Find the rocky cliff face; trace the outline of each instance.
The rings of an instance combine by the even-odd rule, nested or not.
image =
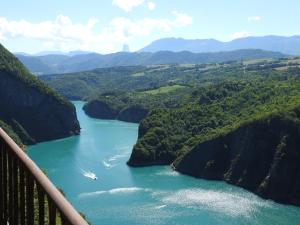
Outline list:
[[[108,101],[98,100],[93,100],[84,105],[83,109],[87,115],[88,115],[95,118],[104,119],[116,119],[127,122],[138,123],[147,116],[148,112],[148,110],[138,105],[127,106],[123,103],[113,103]]]
[[[138,123],[147,116],[148,112],[148,110],[142,107],[137,105],[132,105],[134,106],[130,106],[126,108],[125,108],[119,112],[119,114],[117,118],[119,120],[129,122]]]
[[[212,179],[222,179],[229,183],[237,185],[249,190],[265,198],[272,199],[279,202],[294,204],[300,206],[300,125],[300,110],[295,110],[292,117],[283,115],[277,115],[245,125],[223,136],[200,143],[185,155],[174,162],[175,168],[182,173],[201,178]]]
[[[97,100],[93,100],[88,103],[84,105],[83,109],[88,116],[101,119],[116,119],[117,115],[118,115],[119,111],[118,109],[114,108],[107,103],[103,101]]]
[[[80,130],[79,123],[76,116],[75,107],[69,102],[41,82],[35,77],[29,73],[25,67],[10,53],[0,45],[0,118],[12,127],[14,131],[18,134],[22,141],[27,144],[55,139],[62,138],[72,135],[79,134]]]

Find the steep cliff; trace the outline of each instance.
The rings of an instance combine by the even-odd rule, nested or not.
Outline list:
[[[148,112],[148,110],[143,107],[139,105],[126,105],[123,101],[122,103],[119,99],[111,98],[101,98],[103,99],[99,99],[93,100],[84,105],[83,109],[87,115],[88,115],[95,118],[104,119],[115,119],[127,122],[138,123],[147,116]]]
[[[129,122],[138,123],[147,116],[148,112],[149,111],[141,106],[137,105],[132,105],[134,106],[129,106],[125,108],[120,111],[118,116],[117,117],[118,120]]]
[[[222,179],[229,183],[237,185],[249,190],[265,198],[269,198],[279,202],[295,204],[300,206],[300,124],[300,109],[295,109],[294,111],[281,114],[277,114],[270,117],[252,122],[241,127],[227,134],[198,144],[191,151],[179,158],[174,163],[174,167],[182,173],[197,177],[209,179]]]
[[[101,119],[116,119],[117,116],[120,110],[119,108],[114,107],[110,104],[105,101],[97,100],[93,100],[84,105],[83,109],[88,116]]]
[[[298,70],[294,70],[287,74],[278,74],[274,77],[249,83],[248,82],[229,85],[225,83],[217,86],[211,86],[206,90],[199,90],[200,95],[195,97],[199,100],[178,108],[168,109],[153,109],[144,120],[140,123],[138,140],[132,151],[128,165],[133,166],[143,166],[163,164],[172,164],[176,170],[189,175],[201,178],[223,180],[247,189],[263,197],[286,203],[300,205],[300,165],[300,74]]]
[[[28,144],[60,138],[66,137],[72,135],[79,134],[80,130],[79,123],[76,116],[75,107],[61,96],[44,84],[37,78],[29,73],[16,57],[9,52],[0,44],[0,118],[13,129],[15,133],[19,136],[23,143]]]

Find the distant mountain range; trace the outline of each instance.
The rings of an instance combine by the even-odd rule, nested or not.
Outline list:
[[[89,51],[74,50],[76,51],[65,52],[59,51],[44,51],[33,54],[31,54],[23,52],[16,52],[13,54],[17,55],[32,56],[37,56],[54,55],[61,55],[72,56],[86,54],[93,53]]]
[[[194,53],[186,51],[179,52],[161,51],[153,53],[147,52],[136,52],[134,53],[122,52],[104,55],[95,53],[71,55],[65,55],[55,54],[39,56],[30,56],[22,54],[15,54],[29,69],[33,73],[38,75],[60,73],[64,73],[84,71],[100,68],[118,66],[154,65],[163,64],[189,64],[212,63],[216,63],[241,60],[272,58],[279,58],[287,56],[278,52],[265,51],[256,49],[247,49],[245,50],[240,50],[224,52],[206,53]]]
[[[170,51],[177,52],[184,51],[188,51],[196,53],[211,52],[230,51],[242,49],[259,49],[269,51],[273,51],[291,55],[300,55],[300,36],[293,36],[289,37],[279,36],[273,36],[269,36],[259,37],[249,37],[237,39],[227,42],[223,42],[213,39],[199,39],[191,40],[179,38],[166,38],[157,40],[153,42],[149,45],[141,49],[139,52],[147,52]]]

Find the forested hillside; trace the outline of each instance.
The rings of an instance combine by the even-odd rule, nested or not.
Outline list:
[[[290,203],[300,205],[299,189],[300,185],[298,181],[300,174],[299,162],[300,158],[299,146],[300,128],[300,69],[291,69],[283,72],[268,71],[265,78],[254,79],[253,81],[226,82],[207,88],[199,88],[197,93],[194,93],[194,101],[176,109],[160,108],[151,111],[147,117],[142,121],[139,127],[139,139],[134,148],[128,164],[132,166],[142,166],[172,163],[174,168],[179,171],[193,176],[210,179],[223,179],[228,182],[241,186],[266,198],[270,198],[280,202]]]
[[[78,123],[74,106],[69,102],[65,98],[43,83],[37,78],[29,73],[28,71],[16,57],[5,49],[1,44],[0,47],[0,120],[1,127],[7,131],[18,143],[31,144],[37,142],[65,137],[80,133],[80,128]]]
[[[264,80],[258,79],[253,81],[225,82],[209,88],[199,88],[197,93],[194,93],[194,101],[187,103],[181,107],[174,109],[162,108],[151,111],[150,115],[140,124],[139,141],[135,147],[131,158],[129,162],[131,165],[147,163],[153,163],[157,162],[167,164],[172,162],[187,151],[193,146],[200,142],[223,135],[245,124],[268,116],[278,112],[291,110],[300,105],[300,70],[281,73],[275,73]],[[139,158],[144,151],[143,158]]]
[[[55,88],[63,78],[66,85],[59,85],[57,89],[64,95],[74,97],[75,92],[78,99],[92,99],[83,107],[87,114],[93,117],[108,119],[116,119],[133,122],[140,122],[139,131],[139,137],[128,163],[132,166],[144,166],[162,164],[172,164],[176,170],[193,176],[211,179],[222,179],[250,190],[266,198],[299,205],[300,199],[297,194],[300,186],[297,180],[300,175],[297,163],[300,159],[299,145],[300,125],[299,119],[300,99],[300,79],[299,58],[289,58],[277,60],[256,60],[215,64],[191,65],[170,65],[146,67],[122,67],[96,70],[91,72],[51,76],[45,77],[46,81]],[[90,89],[80,89],[79,82]],[[289,179],[287,173],[292,175]]]
[[[160,87],[176,85],[195,87],[196,86],[204,86],[224,80],[225,78],[230,80],[235,79],[251,79],[256,72],[263,73],[268,69],[285,69],[286,66],[293,67],[300,65],[300,59],[298,57],[277,60],[266,59],[264,60],[253,60],[212,64],[193,64],[171,65],[143,66],[117,67],[105,68],[84,72],[53,75],[42,76],[39,78],[48,84],[69,99],[73,100],[95,98],[98,94],[113,93],[128,92],[138,90],[142,91],[149,90],[154,90]],[[251,78],[248,74],[252,74]],[[261,72],[259,71],[265,69]]]

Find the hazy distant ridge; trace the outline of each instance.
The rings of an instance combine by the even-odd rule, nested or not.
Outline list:
[[[235,50],[244,49],[260,49],[268,51],[272,51],[281,52],[285,54],[296,55],[300,55],[300,36],[293,36],[289,37],[279,36],[271,36],[257,37],[249,37],[237,39],[227,42],[223,42],[213,39],[199,39],[191,40],[180,38],[166,38],[157,40],[153,42],[149,45],[141,49],[140,52],[147,52],[170,51],[178,52],[183,51],[188,51],[196,53],[207,52],[231,51]]]
[[[120,66],[134,66],[141,65],[145,66],[149,65],[168,64],[189,64],[212,63],[217,63],[230,61],[243,60],[262,58],[280,58],[286,56],[283,54],[278,52],[274,52],[258,50],[237,50],[237,51],[210,53],[194,53],[186,51],[179,52],[163,51],[153,53],[145,52],[140,52],[130,53],[122,52],[104,55],[93,53],[76,55],[74,56],[58,55],[32,56],[16,55],[29,69],[33,73],[41,75],[46,74],[63,73],[85,71],[97,68]]]

